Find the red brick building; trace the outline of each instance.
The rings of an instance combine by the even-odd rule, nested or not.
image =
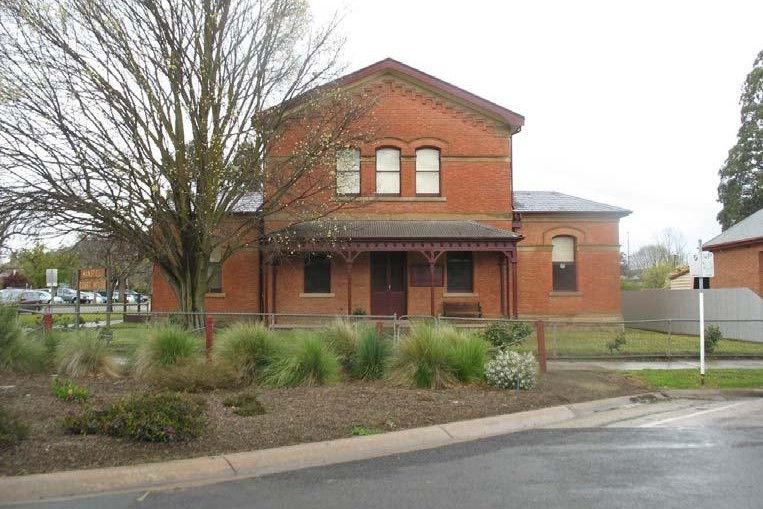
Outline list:
[[[704,249],[714,254],[714,277],[711,282],[712,288],[749,288],[758,295],[763,297],[763,208],[731,227],[705,244]]]
[[[344,77],[342,86],[351,93],[373,93],[377,99],[367,117],[374,120],[373,139],[337,152],[337,193],[329,200],[352,202],[353,206],[336,212],[326,221],[299,224],[290,231],[300,240],[298,252],[269,264],[256,246],[235,255],[223,265],[219,287],[205,299],[208,311],[346,314],[358,309],[377,315],[434,315],[478,311],[484,316],[573,316],[620,317],[618,224],[628,210],[553,192],[522,192],[513,190],[512,139],[525,122],[523,116],[389,58]],[[176,306],[170,289],[155,270],[153,304],[155,310],[171,310]],[[282,144],[271,148],[271,157],[285,157],[294,141],[287,133]],[[239,205],[239,214],[258,210],[259,197]],[[271,230],[289,218],[276,216],[266,228]],[[260,264],[264,264],[263,277],[259,277]]]

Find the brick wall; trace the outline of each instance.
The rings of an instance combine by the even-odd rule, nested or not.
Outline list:
[[[763,241],[757,244],[713,251],[714,255],[714,266],[715,276],[711,281],[711,288],[726,288],[747,287],[763,298]]]

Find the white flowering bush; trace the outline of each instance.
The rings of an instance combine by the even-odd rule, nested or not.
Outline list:
[[[537,379],[537,372],[535,356],[531,353],[520,353],[512,351],[502,351],[491,361],[486,366],[486,378],[489,385],[505,389],[513,389],[518,385],[520,389],[531,389],[536,385]]]

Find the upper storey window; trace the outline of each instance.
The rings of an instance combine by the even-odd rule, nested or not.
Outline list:
[[[381,148],[376,151],[376,194],[400,195],[400,150],[396,148]]]
[[[356,148],[342,149],[337,151],[336,186],[337,194],[350,195],[360,195],[360,150]]]
[[[421,195],[440,195],[440,154],[439,150],[431,148],[421,148],[416,151],[416,194]]]

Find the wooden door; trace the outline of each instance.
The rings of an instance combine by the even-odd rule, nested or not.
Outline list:
[[[371,254],[371,314],[376,315],[391,315],[396,314],[400,316],[406,314],[406,257],[404,252],[377,252]]]

